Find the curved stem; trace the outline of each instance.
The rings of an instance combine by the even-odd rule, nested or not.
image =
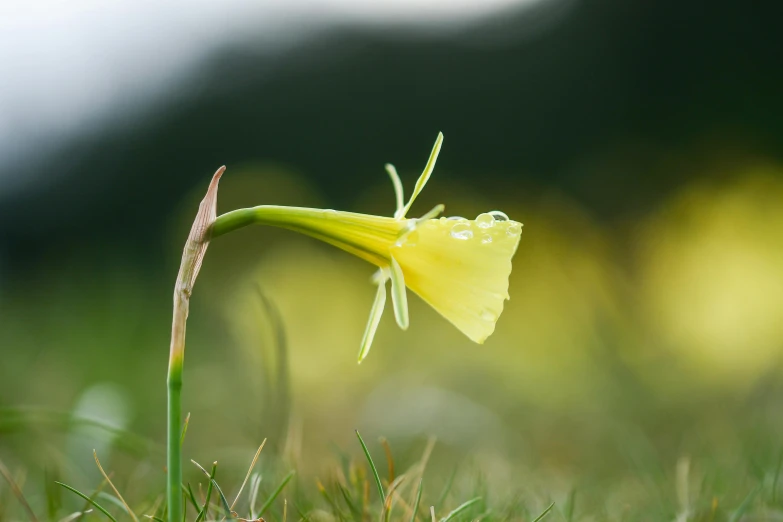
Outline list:
[[[218,182],[226,167],[221,166],[214,175],[206,195],[201,203],[184,248],[181,263],[174,290],[172,330],[171,337],[169,366],[167,380],[168,409],[167,418],[167,494],[168,518],[170,522],[183,522],[183,506],[181,490],[182,478],[181,437],[181,404],[182,376],[184,361],[186,325],[189,308],[189,300],[209,243],[210,235],[210,228],[215,220]]]

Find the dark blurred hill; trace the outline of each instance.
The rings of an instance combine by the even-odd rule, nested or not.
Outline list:
[[[42,180],[35,188],[0,201],[0,253],[7,267],[27,266],[78,244],[134,246],[137,251],[160,242],[161,223],[193,188],[205,185],[216,166],[265,161],[286,165],[311,178],[332,205],[342,208],[382,176],[383,162],[392,161],[408,175],[419,170],[438,130],[447,136],[439,167],[455,178],[499,180],[508,188],[519,184],[561,190],[607,220],[643,210],[683,180],[676,171],[660,176],[663,155],[699,154],[705,142],[729,144],[741,153],[777,158],[783,151],[783,42],[775,3],[711,2],[632,2],[609,0],[544,4],[532,10],[508,12],[475,25],[429,35],[397,28],[334,27],[275,55],[249,44],[216,51],[200,70],[170,92],[150,117],[128,123],[121,119],[77,137],[54,152],[14,165],[14,176],[36,176]]]

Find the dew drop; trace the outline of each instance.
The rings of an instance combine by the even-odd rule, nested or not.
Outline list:
[[[489,213],[482,213],[476,217],[475,221],[478,227],[485,229],[494,226],[495,222],[495,218]]]
[[[472,231],[469,223],[465,222],[459,222],[454,224],[452,228],[450,233],[453,238],[463,240],[467,240],[473,238],[473,231]]]
[[[465,218],[460,216],[449,216],[451,217],[447,217],[446,220],[451,221],[469,221]]]
[[[518,223],[514,222],[509,225],[506,232],[508,236],[515,237],[520,235],[522,230],[522,226],[521,223]]]
[[[482,320],[489,322],[495,322],[498,318],[496,314],[495,314],[491,311],[487,309],[483,309],[480,313],[480,316]]]
[[[483,244],[487,244],[492,243],[492,239],[493,240],[491,235],[486,233],[482,235],[481,242]]]
[[[499,221],[509,221],[509,217],[504,212],[496,210],[495,210],[488,213],[490,215],[496,220]]]

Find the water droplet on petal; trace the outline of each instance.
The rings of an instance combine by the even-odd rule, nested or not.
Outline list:
[[[489,234],[483,234],[481,239],[481,243],[484,244],[488,244],[492,242],[492,236]]]
[[[473,236],[473,231],[472,231],[469,223],[465,222],[459,222],[452,226],[451,232],[451,236],[456,239],[465,240],[471,239]]]
[[[469,221],[465,218],[460,216],[451,216],[446,218],[446,219],[452,221]]]
[[[495,218],[489,213],[482,213],[476,217],[475,221],[478,227],[485,229],[494,226],[495,222]]]
[[[520,235],[522,230],[522,225],[523,224],[514,222],[509,225],[506,232],[508,236],[515,237]]]
[[[488,213],[490,215],[496,220],[499,221],[509,221],[509,217],[504,212],[496,210],[495,210]]]

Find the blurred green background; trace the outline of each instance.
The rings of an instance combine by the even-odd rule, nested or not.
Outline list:
[[[557,496],[578,485],[588,496],[608,481],[622,484],[619,495],[633,500],[641,471],[671,477],[683,459],[763,478],[774,472],[783,433],[783,97],[782,38],[772,4],[549,0],[487,3],[389,2],[363,8],[346,1],[248,6],[238,0],[219,11],[200,3],[181,11],[143,4],[116,9],[84,3],[35,12],[19,4],[6,12],[1,96],[0,100],[0,303],[0,458],[37,480],[56,455],[69,476],[95,476],[89,450],[104,447],[105,460],[118,469],[137,469],[139,457],[101,430],[54,421],[53,410],[98,419],[159,443],[164,442],[165,386],[172,288],[187,230],[213,171],[225,163],[218,211],[260,204],[302,205],[392,215],[395,199],[382,165],[393,162],[410,191],[439,130],[446,138],[435,173],[413,213],[445,202],[447,215],[469,216],[497,208],[525,225],[511,278],[510,300],[493,336],[482,346],[473,344],[416,297],[411,298],[411,328],[402,333],[387,312],[367,362],[357,367],[355,358],[374,293],[371,266],[313,240],[275,229],[246,228],[212,243],[194,295],[189,323],[184,408],[193,414],[184,453],[206,463],[218,458],[243,467],[264,436],[273,449],[293,455],[303,476],[322,474],[338,448],[355,452],[354,427],[371,440],[385,435],[402,458],[418,453],[429,435],[439,438],[434,467],[450,472],[455,462],[470,461],[499,481],[533,476]],[[282,362],[268,313],[258,297],[259,288],[278,307],[288,341]],[[144,451],[147,466],[162,466],[162,456]]]

